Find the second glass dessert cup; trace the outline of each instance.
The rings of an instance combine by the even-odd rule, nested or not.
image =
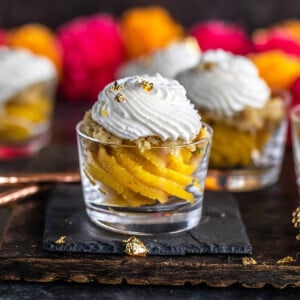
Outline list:
[[[259,110],[253,110],[245,111],[245,119],[241,121],[232,119],[229,124],[225,122],[209,122],[214,131],[214,136],[208,175],[207,174],[206,188],[210,190],[225,190],[233,192],[242,192],[260,189],[271,185],[277,182],[279,178],[281,170],[282,162],[285,150],[288,119],[288,110],[290,103],[290,95],[287,91],[275,95],[272,101],[269,102],[267,106]],[[253,126],[247,126],[249,120]],[[248,127],[248,129],[243,128]]]
[[[28,156],[35,153],[50,142],[51,134],[50,130],[51,120],[54,104],[54,100],[56,85],[56,80],[49,80],[47,81],[39,82],[26,87],[21,90],[13,96],[7,99],[0,108],[0,159],[8,159]]]
[[[180,232],[194,227],[200,222],[202,210],[205,180],[208,166],[212,133],[212,129],[202,122],[203,126],[207,128],[206,135],[189,144],[166,146],[154,146],[149,149],[140,150],[136,145],[116,144],[106,144],[88,136],[81,130],[84,120],[77,125],[78,148],[84,199],[88,216],[93,223],[101,227],[114,231],[129,234],[137,234],[141,235]]]

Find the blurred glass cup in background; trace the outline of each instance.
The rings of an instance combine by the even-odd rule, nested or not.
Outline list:
[[[37,56],[26,50],[17,50],[10,48],[4,47],[0,49],[0,159],[10,159],[32,155],[48,144],[51,136],[50,123],[54,106],[54,98],[56,89],[57,77],[55,68],[49,60],[43,57]]]
[[[292,143],[293,151],[294,163],[296,179],[299,193],[300,191],[300,104],[295,106],[291,109],[290,115],[291,119],[291,123]]]

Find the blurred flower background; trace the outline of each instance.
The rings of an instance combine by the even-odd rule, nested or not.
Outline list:
[[[101,10],[88,14],[86,10],[88,6],[76,0],[77,5],[73,10],[74,17],[66,17],[64,21],[49,27],[44,22],[35,20],[18,25],[8,26],[4,18],[0,19],[0,47],[7,46],[17,48],[25,48],[37,54],[48,58],[54,63],[59,75],[58,93],[62,101],[77,102],[94,102],[99,91],[109,82],[115,79],[117,69],[125,62],[147,55],[164,48],[173,42],[189,36],[194,37],[202,51],[221,48],[236,54],[249,56],[257,66],[261,75],[273,90],[289,90],[293,95],[293,105],[300,102],[300,21],[291,14],[287,19],[282,15],[281,20],[270,22],[263,27],[258,25],[263,23],[268,9],[275,6],[279,9],[279,1],[260,1],[260,6],[251,5],[260,9],[257,13],[243,10],[249,4],[242,0],[234,2],[218,0],[219,11],[224,8],[226,19],[213,17],[215,11],[209,1],[185,1],[180,1],[176,4],[172,2],[168,6],[151,5],[152,1],[144,1],[145,6],[138,5],[139,1],[104,1]],[[51,16],[47,15],[47,9],[53,12],[53,5],[47,4],[44,9],[44,18],[48,23]],[[237,16],[241,12],[241,18],[236,20],[228,15],[231,8]],[[68,1],[60,6],[61,11],[66,11],[72,4]],[[181,11],[185,6],[185,2],[187,6],[195,5],[195,9],[190,8],[188,12]],[[176,11],[178,16],[183,16],[183,23],[171,13]],[[63,15],[58,14],[60,19],[64,19]],[[228,8],[224,6],[230,2]]]

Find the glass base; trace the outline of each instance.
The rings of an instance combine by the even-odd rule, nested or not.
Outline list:
[[[279,177],[281,166],[273,166],[268,168],[258,168],[238,170],[209,170],[207,175],[206,182],[205,186],[207,190],[221,191],[240,192],[252,191],[267,187],[277,182]]]
[[[4,160],[22,158],[34,155],[36,153],[44,147],[49,144],[51,139],[51,135],[50,131],[46,131],[30,139],[25,142],[13,144],[0,144],[0,160]]]
[[[185,231],[197,226],[200,221],[202,213],[202,199],[193,204],[187,203],[175,206],[162,206],[159,211],[157,206],[148,206],[130,209],[123,207],[113,207],[102,205],[97,205],[93,204],[87,205],[86,212],[92,222],[96,225],[107,230],[125,234],[140,235],[147,235],[171,233],[175,233]]]

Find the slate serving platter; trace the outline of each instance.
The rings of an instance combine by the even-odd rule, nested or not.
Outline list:
[[[252,254],[252,248],[244,224],[242,220],[237,202],[231,194],[223,193],[206,192],[204,202],[202,222],[196,227],[190,231],[168,235],[142,236],[138,238],[143,241],[148,250],[148,255],[178,255],[212,253],[243,254]],[[50,195],[47,204],[43,242],[43,246],[46,250],[68,252],[115,254],[124,255],[125,244],[124,242],[129,236],[108,231],[98,227],[90,222],[85,212],[81,186],[80,184],[73,185],[59,184]],[[56,243],[61,237],[65,237],[64,243]]]

